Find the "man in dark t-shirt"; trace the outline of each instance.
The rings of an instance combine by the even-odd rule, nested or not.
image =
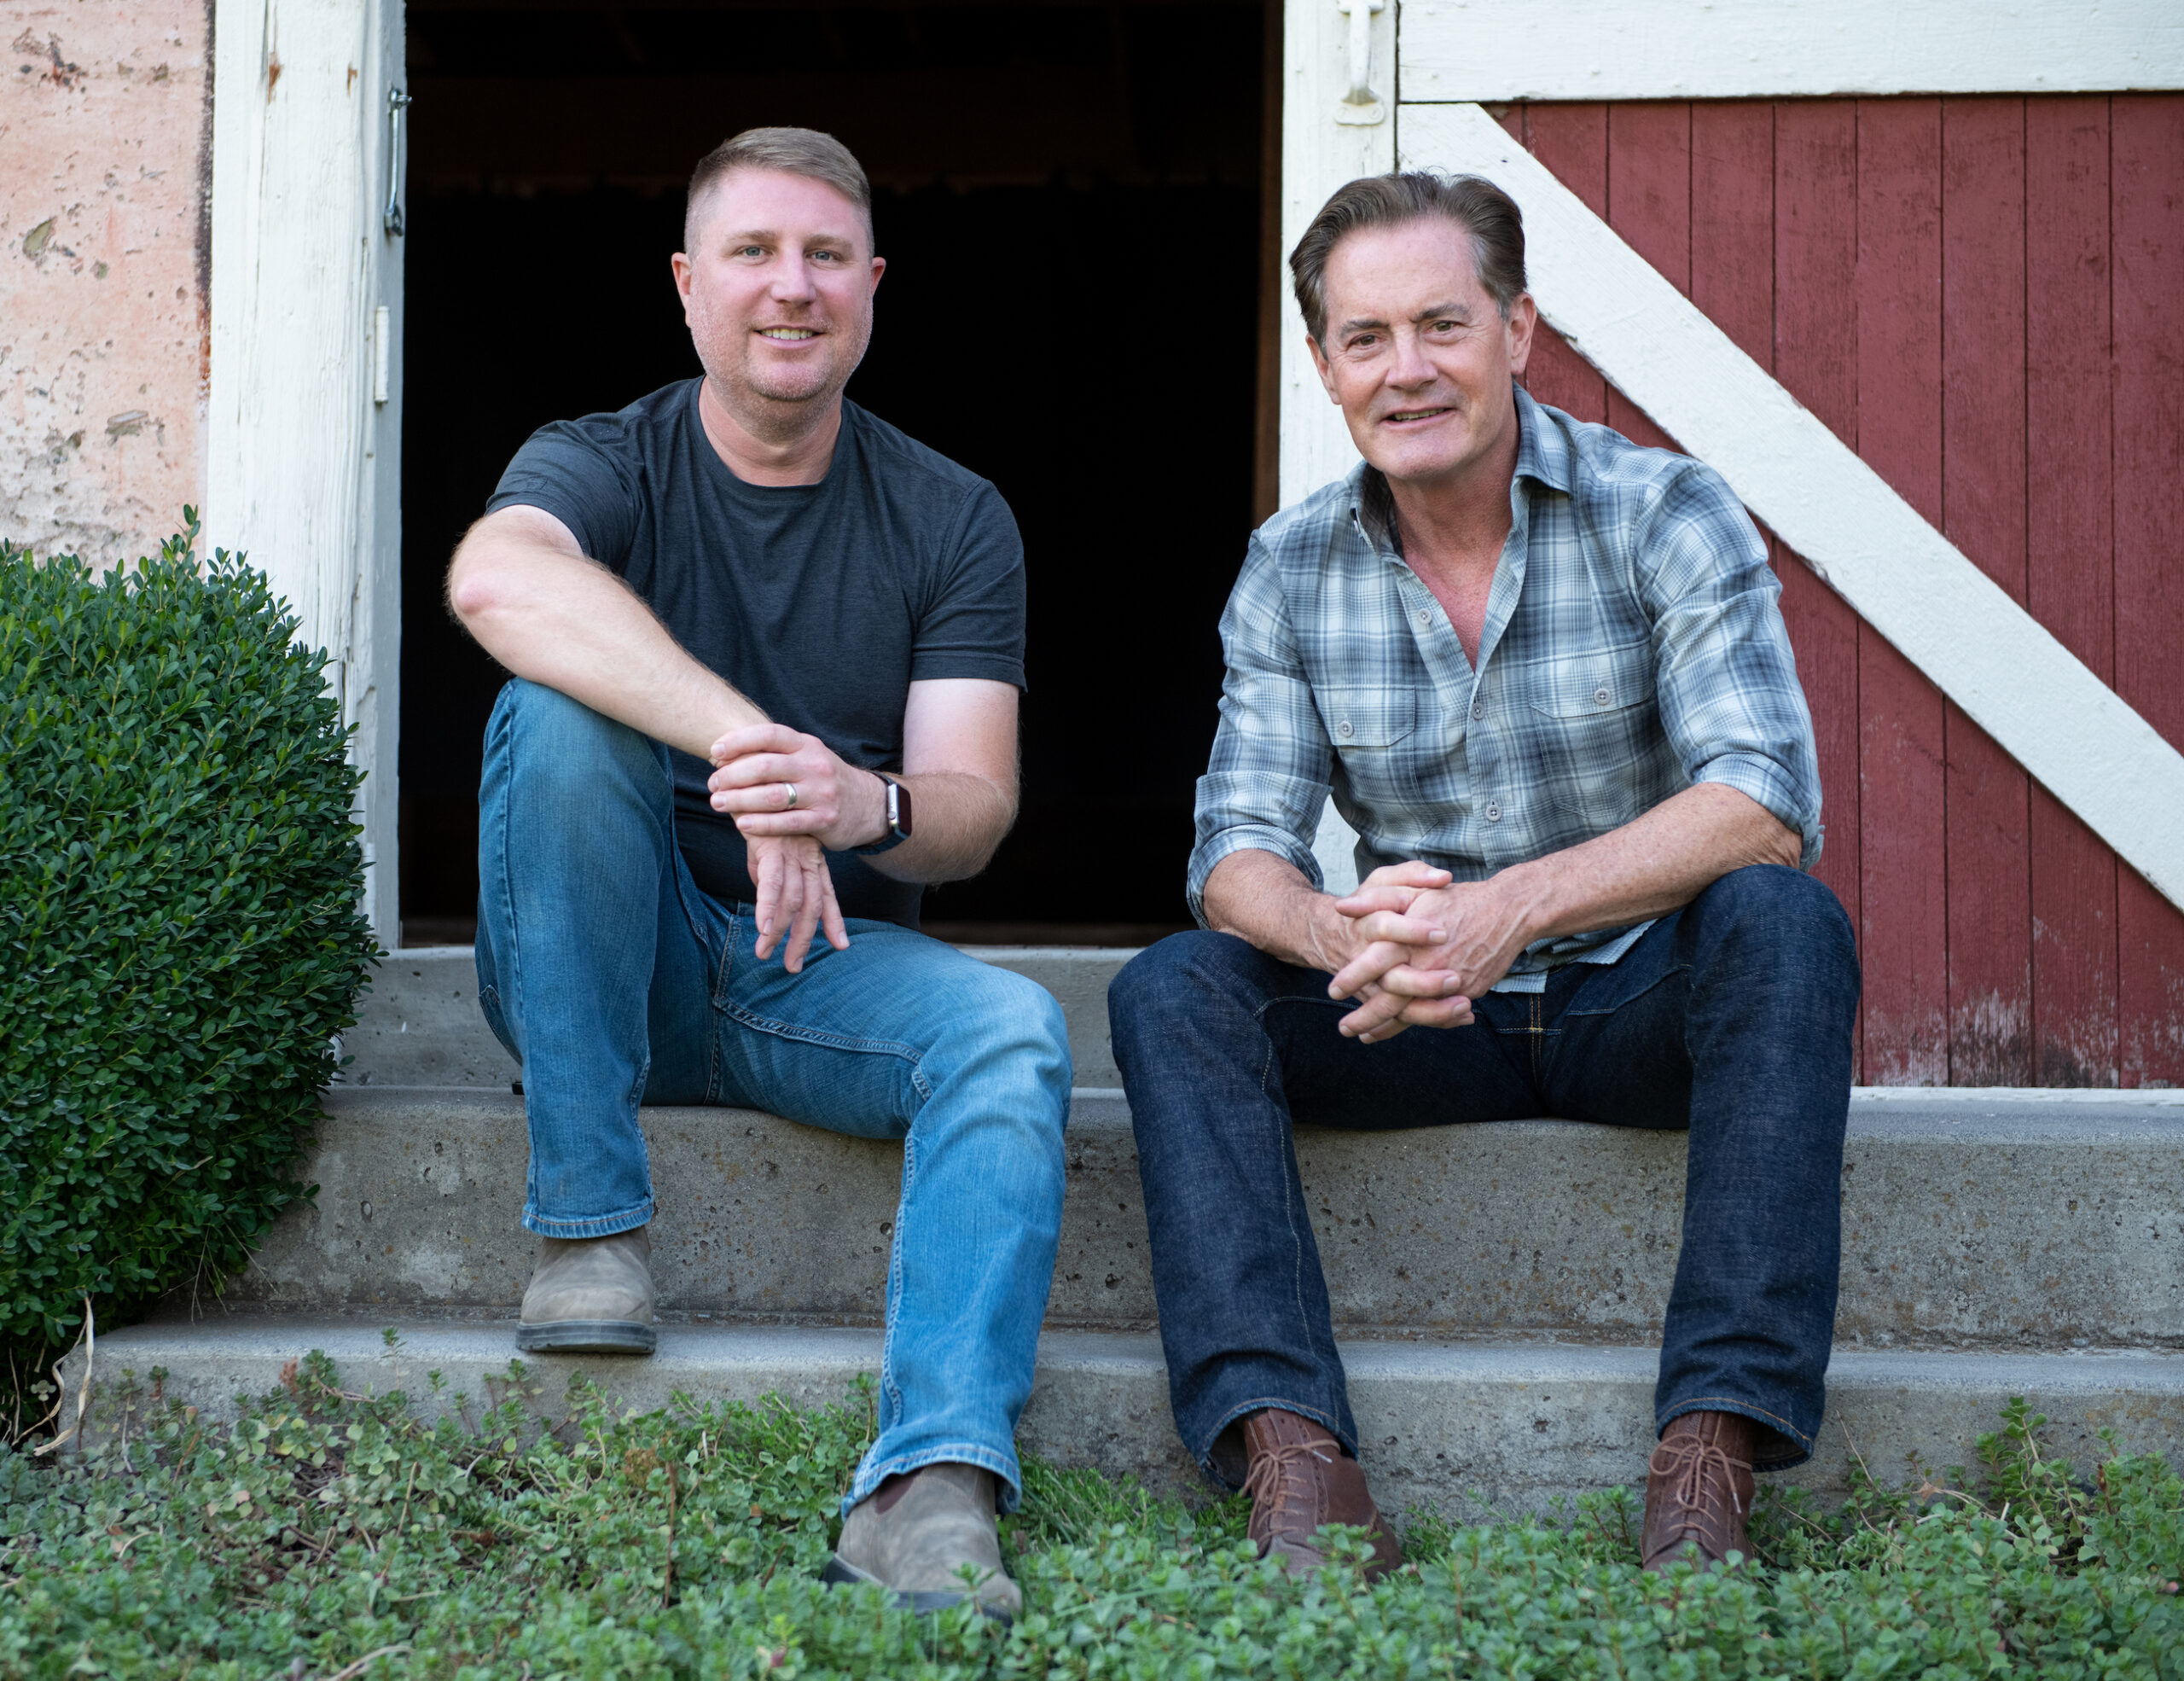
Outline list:
[[[1020,538],[996,489],[841,398],[868,342],[878,279],[865,176],[839,143],[807,130],[763,129],[736,136],[698,166],[675,274],[705,377],[665,387],[621,411],[544,427],[520,449],[450,569],[450,605],[512,677],[489,723],[480,797],[479,999],[491,1027],[521,1064],[531,1154],[523,1223],[542,1240],[517,1338],[521,1349],[649,1352],[654,1344],[648,1227],[655,1209],[638,1108],[642,1102],[747,1105],[839,1131],[906,1140],[904,1190],[892,1236],[878,1438],[857,1472],[831,1579],[880,1581],[924,1608],[963,1598],[967,1564],[982,1609],[1008,1616],[1021,1599],[1000,1568],[994,1518],[1021,1494],[1013,1432],[1028,1393],[1058,1238],[1071,1065],[1060,1009],[1043,989],[917,933],[921,885],[975,874],[1014,821],[1025,602]]]

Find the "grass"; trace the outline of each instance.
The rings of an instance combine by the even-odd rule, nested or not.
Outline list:
[[[328,1362],[315,1355],[229,1426],[159,1405],[150,1427],[68,1466],[0,1449],[0,1677],[175,1677],[392,1681],[392,1678],[822,1677],[1901,1677],[2184,1675],[2184,1486],[2160,1457],[2111,1457],[2082,1477],[2043,1453],[2038,1415],[2013,1404],[1973,1469],[1893,1492],[1862,1482],[1839,1513],[1771,1498],[1756,1517],[1756,1564],[1735,1573],[1645,1578],[1635,1568],[1635,1507],[1627,1496],[1580,1500],[1555,1519],[1461,1528],[1414,1517],[1405,1570],[1374,1585],[1343,1565],[1296,1584],[1252,1556],[1236,1500],[1192,1512],[1089,1473],[1027,1464],[1025,1508],[1004,1525],[1004,1545],[1027,1595],[1027,1614],[1008,1631],[961,1611],[921,1620],[892,1609],[875,1591],[820,1588],[839,1498],[871,1432],[866,1398],[809,1412],[775,1403],[621,1416],[578,1380],[566,1422],[545,1431],[517,1366],[499,1401],[420,1422],[404,1398],[348,1394]]]

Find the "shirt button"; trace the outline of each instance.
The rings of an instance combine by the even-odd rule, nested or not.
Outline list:
[[[1593,698],[1597,706],[1606,706],[1611,699],[1611,691],[1605,685],[1595,689]]]
[[[1474,701],[1471,709],[1471,716],[1475,720],[1483,720],[1486,714],[1486,709],[1483,701]]]
[[[1339,722],[1337,727],[1338,735],[1345,739],[1350,738],[1354,733],[1351,722],[1346,718]]]
[[[1489,822],[1499,822],[1502,814],[1500,806],[1495,803],[1490,803],[1484,809],[1484,815]]]
[[[1430,626],[1432,620],[1430,610],[1420,608],[1415,614],[1416,623],[1422,628]]]

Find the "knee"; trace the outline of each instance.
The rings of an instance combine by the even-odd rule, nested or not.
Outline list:
[[[973,1044],[972,1063],[990,1057],[1021,1066],[1038,1085],[1060,1093],[1064,1119],[1073,1073],[1066,1022],[1061,1005],[1047,989],[1014,971],[982,964],[983,972],[964,989],[956,1018],[957,1028]]]
[[[1107,990],[1110,1020],[1117,1032],[1127,1031],[1129,1024],[1144,1015],[1169,1019],[1178,1007],[1201,1004],[1209,998],[1236,992],[1243,978],[1242,967],[1260,955],[1246,942],[1232,935],[1195,930],[1169,936],[1141,952],[1118,972]]]
[[[644,735],[548,686],[515,677],[506,684],[497,704],[487,746],[488,758],[504,757],[508,774],[528,784],[560,782],[581,789],[597,789],[604,773],[614,771],[647,782],[666,775],[665,750]]]
[[[1745,866],[1722,877],[1707,888],[1695,904],[1704,936],[1711,942],[1729,942],[1750,953],[1771,956],[1819,978],[1832,978],[1855,998],[1859,983],[1855,932],[1839,900],[1826,885],[1803,871],[1780,864]]]

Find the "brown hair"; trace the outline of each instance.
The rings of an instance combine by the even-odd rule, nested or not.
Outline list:
[[[684,240],[686,250],[690,247],[695,213],[706,193],[722,177],[739,169],[764,169],[804,177],[834,187],[859,209],[870,244],[873,232],[871,188],[863,169],[848,148],[829,134],[801,127],[773,126],[748,129],[729,138],[702,158],[695,167],[688,189]]]
[[[1351,232],[1438,216],[1455,223],[1470,234],[1478,279],[1505,318],[1526,287],[1522,212],[1501,188],[1479,176],[1416,171],[1354,179],[1333,195],[1309,225],[1289,259],[1297,301],[1314,342],[1323,344],[1327,322],[1325,269],[1334,247]]]

